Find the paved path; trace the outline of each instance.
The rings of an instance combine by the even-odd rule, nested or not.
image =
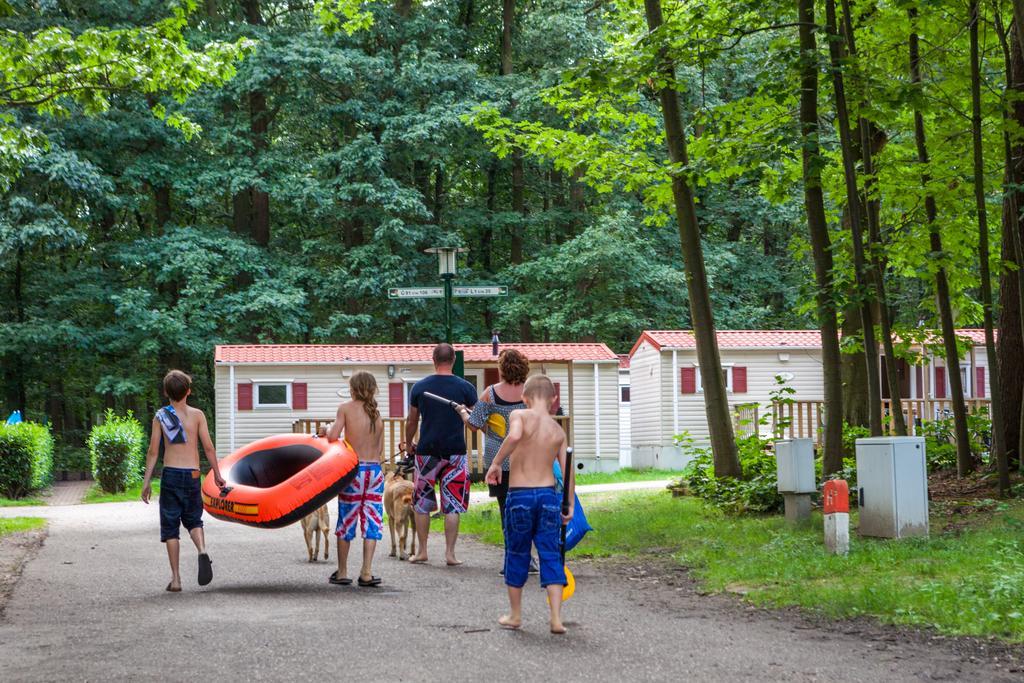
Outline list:
[[[84,481],[61,481],[55,482],[48,492],[45,497],[47,504],[56,506],[67,505],[73,505],[81,503],[85,495],[92,486],[94,482],[89,479]]]
[[[381,589],[337,588],[325,582],[332,565],[307,563],[300,529],[260,530],[211,520],[207,526],[216,575],[213,585],[201,590],[194,584],[195,554],[189,549],[184,556],[186,592],[168,595],[165,554],[157,539],[158,515],[155,504],[120,503],[40,508],[51,520],[49,536],[36,558],[27,565],[0,622],[0,656],[4,681],[101,680],[291,680],[420,681],[445,677],[455,680],[798,680],[1019,680],[1020,673],[1007,673],[988,663],[969,664],[951,650],[950,641],[903,640],[882,629],[820,630],[791,615],[754,610],[733,599],[697,596],[685,582],[668,586],[601,565],[573,562],[579,590],[565,608],[570,635],[558,639],[547,634],[542,593],[535,586],[527,592],[526,628],[518,634],[497,629],[494,620],[506,604],[496,549],[465,539],[460,544],[464,567],[443,568],[436,535],[431,546],[432,565],[414,566],[380,555],[376,570],[386,581]]]

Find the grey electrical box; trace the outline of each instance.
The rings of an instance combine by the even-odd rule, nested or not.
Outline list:
[[[775,452],[777,467],[778,491],[782,493],[814,493],[817,489],[815,478],[814,459],[814,441],[809,438],[795,438],[775,441]]]
[[[859,507],[859,533],[864,536],[895,538],[914,536],[927,536],[929,531],[927,477],[924,437],[872,437],[856,439],[856,458]]]

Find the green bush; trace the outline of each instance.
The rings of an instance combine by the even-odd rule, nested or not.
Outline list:
[[[0,424],[0,494],[10,498],[20,498],[35,490],[45,487],[52,481],[54,441],[47,426],[29,422],[22,422],[12,425]]]
[[[922,422],[917,433],[925,438],[926,456],[929,472],[956,468],[957,460],[954,421],[951,417]],[[991,422],[987,409],[983,408],[968,414],[968,436],[972,453],[983,461],[988,454],[991,442]]]
[[[869,428],[864,426],[854,425],[844,422],[842,433],[842,447],[844,459],[850,459],[855,458],[855,443],[857,439],[862,438],[870,437],[871,433]]]
[[[93,427],[88,438],[88,443],[93,475],[103,490],[109,493],[119,493],[140,480],[144,469],[144,443],[145,435],[141,424],[135,419],[130,411],[123,417],[115,415],[112,410],[108,410],[103,423]]]
[[[684,470],[681,480],[688,492],[726,511],[737,513],[751,512],[762,513],[782,511],[784,499],[777,491],[777,474],[775,457],[769,450],[770,442],[755,434],[736,440],[743,473],[743,479],[715,478],[711,449],[694,447],[692,439],[684,437],[678,440],[694,457]]]
[[[88,448],[64,445],[57,447],[54,457],[54,471],[87,472],[92,470],[90,454]]]

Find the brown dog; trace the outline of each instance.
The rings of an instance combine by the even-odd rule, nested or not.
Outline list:
[[[389,556],[396,557],[396,526],[398,530],[398,555],[401,560],[405,560],[416,552],[416,535],[414,529],[414,517],[412,504],[414,487],[413,482],[406,479],[402,469],[388,473],[385,479],[383,500],[388,519],[388,523],[391,540],[391,549]],[[405,549],[407,537],[411,537],[411,550],[407,553]]]
[[[303,518],[301,522],[310,562],[316,562],[319,552],[321,533],[324,539],[324,560],[328,560],[330,521],[328,507],[325,505]],[[315,550],[313,541],[315,536]]]

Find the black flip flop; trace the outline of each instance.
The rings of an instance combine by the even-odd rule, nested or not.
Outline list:
[[[347,586],[352,584],[352,580],[349,578],[337,578],[337,571],[334,571],[329,577],[329,583],[334,585],[338,585]]]
[[[361,587],[375,587],[381,585],[382,579],[375,576],[371,576],[370,580],[364,580],[361,576],[358,580],[358,585]]]
[[[203,553],[198,556],[198,563],[199,567],[198,572],[198,585],[203,586],[208,585],[213,580],[212,561],[207,553]]]

